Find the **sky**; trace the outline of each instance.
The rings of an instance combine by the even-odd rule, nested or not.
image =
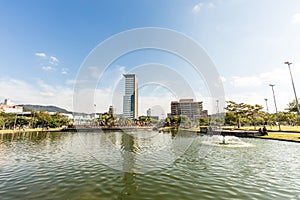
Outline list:
[[[31,104],[54,105],[73,111],[74,89],[80,70],[92,51],[104,41],[119,33],[137,28],[152,27],[163,28],[176,31],[187,36],[199,44],[205,51],[215,66],[223,83],[225,99],[252,104],[266,105],[264,99],[268,99],[269,112],[275,112],[275,108],[270,83],[275,84],[274,88],[278,110],[283,111],[291,101],[295,98],[288,68],[283,62],[287,61],[292,62],[291,68],[297,93],[300,97],[300,0],[280,1],[264,0],[219,0],[193,1],[172,0],[156,1],[144,0],[112,1],[96,1],[92,0],[84,1],[44,1],[30,0],[26,1],[8,0],[0,0],[0,102],[9,97],[15,104]],[[147,69],[140,66],[152,63],[162,64],[170,73],[175,72],[190,85],[195,95],[195,100],[203,101],[204,108],[213,113],[214,105],[209,102],[209,92],[203,80],[193,73],[190,64],[178,57],[166,52],[148,49],[140,51],[132,52],[117,59],[106,68],[105,73],[98,77],[99,82],[94,90],[94,104],[87,106],[86,112],[106,112],[111,104],[115,106],[118,113],[122,113],[123,79],[122,74]],[[170,112],[170,101],[178,100],[179,96],[175,94],[165,85],[152,83],[139,86],[139,115],[145,115],[148,108],[152,108],[160,114]],[[159,70],[147,73],[151,77],[158,73],[165,73]],[[138,82],[144,82],[142,74]]]

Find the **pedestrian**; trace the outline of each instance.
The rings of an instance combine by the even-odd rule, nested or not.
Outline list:
[[[267,130],[265,125],[263,128],[263,135],[268,135]]]

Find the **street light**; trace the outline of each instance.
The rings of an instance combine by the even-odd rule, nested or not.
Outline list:
[[[217,114],[219,114],[219,100],[216,100],[217,108]]]
[[[266,101],[266,107],[267,113],[269,113],[268,104],[267,103],[268,99],[267,98],[263,99]]]
[[[291,63],[287,61],[288,62],[283,63],[285,64],[289,65],[288,66],[291,78],[291,80],[294,92],[296,104],[298,112],[298,115],[300,115],[300,111],[298,102],[298,98],[297,97],[295,88],[293,79],[291,71],[290,66],[292,63]]]
[[[94,104],[94,108],[95,108],[94,110],[95,114],[94,112],[94,117],[95,119],[93,120],[98,120],[96,118],[96,106],[98,105]],[[96,124],[98,123],[96,122],[95,122]]]
[[[221,126],[219,118],[220,118],[219,115],[220,115],[219,106],[219,100],[216,100],[216,105],[217,103],[216,107],[217,105],[216,109],[217,107],[216,119],[217,125],[220,129]]]
[[[273,94],[274,101],[276,113],[278,123],[279,131],[281,131],[280,123],[277,109],[276,101],[275,97],[274,88],[272,88],[276,85],[272,84],[269,84],[269,86],[271,86]]]
[[[269,116],[270,116],[267,102],[269,100],[267,98],[263,99],[266,101],[266,107],[268,115],[268,122],[269,120]]]

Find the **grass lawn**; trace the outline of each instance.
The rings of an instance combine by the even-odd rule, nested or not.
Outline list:
[[[274,132],[269,132],[267,136],[259,136],[262,138],[269,138],[278,139],[287,140],[300,141],[300,133],[290,133]]]
[[[288,140],[299,141],[300,143],[300,126],[281,126],[281,131],[283,132],[277,132],[278,130],[278,126],[274,127],[267,126],[267,130],[271,130],[275,132],[268,132],[268,135],[266,136],[259,136],[257,137],[274,139]],[[253,126],[249,127],[243,127],[239,129],[236,127],[230,126],[222,127],[222,128],[227,130],[231,130],[252,131],[256,130],[257,132],[260,127],[256,127],[256,129],[255,130]],[[194,131],[199,131],[200,129],[199,127],[197,128],[194,127],[190,129]],[[285,132],[283,131],[289,131],[293,133]]]
[[[230,129],[241,130],[259,130],[257,129],[264,127],[262,126],[257,126],[256,129],[253,127],[255,126],[247,126],[239,128],[232,126],[224,126],[221,128],[226,129]],[[298,132],[300,133],[300,126],[283,126],[282,124],[281,129],[281,131],[285,131]],[[277,126],[266,126],[267,130],[278,131],[279,131],[279,127]]]
[[[246,126],[239,128],[238,128],[235,126],[222,126],[222,129],[227,130],[237,130],[254,131],[258,131],[259,128],[263,128],[263,126],[257,126],[255,130],[254,126]],[[281,131],[296,132],[300,133],[300,126],[283,126],[282,124],[281,129]],[[279,131],[279,130],[278,126],[266,126],[267,130],[272,131]],[[188,130],[194,131],[198,131],[201,129],[198,127],[192,127]]]

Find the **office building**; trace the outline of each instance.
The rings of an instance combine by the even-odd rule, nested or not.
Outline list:
[[[109,108],[108,114],[111,116],[116,116],[116,110],[114,106],[113,108],[112,104]]]
[[[147,116],[150,117],[152,116],[151,109],[150,107],[147,111]]]
[[[171,116],[184,115],[188,117],[193,121],[197,121],[197,119],[204,117],[208,117],[207,115],[207,111],[205,110],[203,110],[203,102],[194,102],[194,100],[192,99],[181,99],[178,101],[172,101],[171,104]]]
[[[123,116],[127,118],[136,119],[138,118],[138,80],[135,74],[124,74],[125,80],[125,94],[123,97]]]

